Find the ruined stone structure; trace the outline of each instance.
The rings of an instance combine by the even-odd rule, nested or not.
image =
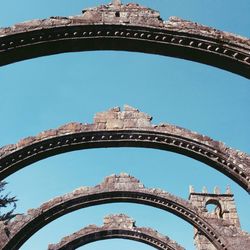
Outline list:
[[[75,249],[84,245],[95,241],[113,238],[123,238],[138,241],[152,246],[157,249],[164,250],[184,250],[184,248],[179,245],[175,242],[169,239],[169,238],[150,228],[138,227],[135,225],[135,221],[126,215],[122,214],[116,215],[109,215],[104,218],[104,225],[100,227],[94,225],[90,225],[71,235],[64,237],[59,243],[55,244],[51,244],[48,246],[48,250],[71,250]]]
[[[227,32],[223,32],[172,16],[168,21],[163,21],[157,11],[132,3],[123,5],[120,0],[114,0],[110,4],[84,10],[81,15],[66,17],[52,17],[48,19],[30,21],[0,29],[0,66],[31,58],[65,52],[99,50],[117,50],[134,51],[182,58],[211,65],[250,78],[250,40]],[[153,148],[176,152],[203,162],[226,175],[235,181],[248,192],[250,192],[250,156],[227,146],[223,143],[180,127],[164,123],[157,125],[150,123],[153,117],[125,104],[123,111],[118,107],[96,114],[93,124],[70,123],[21,140],[17,143],[0,148],[0,180],[37,161],[58,154],[74,150],[103,147],[142,147]],[[14,220],[7,223],[0,223],[0,250],[16,250],[36,232],[54,220],[70,212],[90,206],[115,202],[128,202],[144,204],[173,213],[194,226],[195,243],[198,250],[250,250],[250,235],[241,229],[233,195],[228,188],[224,195],[216,188],[214,193],[208,193],[205,188],[200,194],[190,188],[189,200],[185,200],[159,189],[148,189],[137,179],[126,174],[107,176],[102,183],[94,187],[83,187],[44,203],[38,208],[28,210],[27,214],[16,216]],[[98,240],[112,238],[125,238],[140,241],[160,249],[182,250],[183,248],[168,238],[151,229],[136,227],[134,220],[124,215],[107,216],[102,227],[92,225],[64,238],[58,244],[49,246],[49,250],[70,249]],[[216,208],[211,213],[206,207],[212,203]]]
[[[65,52],[97,50],[123,50],[157,54],[187,59],[215,66],[241,75],[250,79],[250,40],[246,38],[226,32],[224,32],[175,17],[171,17],[168,21],[163,21],[157,11],[132,3],[124,5],[115,1],[113,3],[85,10],[81,15],[66,17],[52,17],[48,19],[38,20],[34,20],[14,25],[15,26],[0,29],[0,65],[4,65],[26,59]]]
[[[250,235],[242,231],[241,229],[233,194],[228,186],[225,194],[221,194],[219,188],[215,186],[214,193],[208,193],[205,187],[204,187],[202,192],[200,193],[195,192],[192,188],[190,191],[189,200],[197,207],[201,210],[204,217],[208,218],[208,220],[213,221],[213,226],[219,231],[223,234],[227,234],[231,235],[232,241],[230,239],[228,247],[235,249],[248,249],[250,245]],[[201,232],[195,229],[195,235],[194,237],[197,249],[202,250],[211,250],[216,249],[206,238]],[[214,205],[214,209],[211,213],[207,209],[207,205]]]
[[[2,250],[12,250],[17,249],[37,231],[52,221],[70,212],[86,207],[114,202],[128,202],[144,204],[158,208],[172,213],[185,220],[196,228],[212,245],[215,249],[228,250],[238,250],[242,243],[242,238],[247,245],[249,243],[250,235],[241,231],[239,225],[234,225],[230,222],[228,222],[228,218],[217,218],[209,216],[198,206],[193,205],[192,201],[184,200],[160,189],[151,189],[145,188],[143,184],[135,178],[126,174],[108,176],[102,183],[94,187],[82,187],[62,196],[53,199],[43,204],[39,208],[29,210],[27,214],[17,216],[14,221],[6,225],[1,225],[0,238],[0,246]],[[221,226],[229,224],[231,226],[230,230]]]
[[[103,147],[143,147],[154,148],[171,151],[186,155],[201,161],[216,169],[234,180],[247,191],[250,192],[250,156],[242,152],[228,147],[222,142],[215,141],[210,138],[180,127],[164,123],[157,125],[151,124],[152,117],[132,107],[125,105],[123,112],[117,107],[105,112],[97,113],[93,124],[71,123],[64,125],[57,129],[53,129],[45,131],[37,135],[23,139],[16,144],[8,145],[0,149],[0,180],[28,165],[32,163],[47,157],[64,152],[81,149]]]

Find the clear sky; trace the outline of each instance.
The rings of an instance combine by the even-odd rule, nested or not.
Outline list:
[[[131,105],[153,116],[153,123],[166,122],[184,127],[224,142],[231,147],[250,153],[249,134],[250,117],[249,113],[250,97],[250,83],[247,79],[225,71],[205,65],[173,58],[135,53],[107,52],[87,52],[63,54],[20,62],[0,68],[0,112],[1,116],[0,129],[0,146],[16,142],[20,139],[72,121],[91,123],[95,113],[116,106]],[[8,178],[7,191],[19,198],[17,212],[23,213],[54,197],[71,191],[80,186],[93,186],[101,182],[105,177],[114,173],[126,172],[138,178],[148,187],[157,187],[187,199],[189,184],[194,185],[196,191],[200,191],[205,184],[210,192],[217,185],[224,192],[228,184],[234,193],[243,230],[250,232],[249,208],[250,204],[249,195],[235,183],[217,171],[199,162],[184,156],[158,150],[129,148],[83,150],[60,155],[46,159],[27,167]],[[125,213],[134,218],[139,226],[149,226],[170,237],[175,240],[187,249],[193,250],[193,227],[172,214],[146,206],[131,204],[108,204],[80,210],[60,218],[38,232],[23,245],[22,250],[39,250],[46,249],[48,243],[56,243],[61,237],[72,233],[89,224],[102,224],[102,219],[105,215],[113,213]],[[164,20],[173,15],[223,30],[250,37],[249,0],[234,1],[230,0],[177,0],[173,1],[161,0],[137,0],[140,4],[160,11]],[[71,0],[36,1],[26,0],[10,0],[1,2],[0,15],[0,26],[4,27],[30,19],[79,14],[82,9],[105,3],[109,1]],[[125,240],[110,240],[91,244],[81,249],[114,249],[118,246],[120,250],[140,249],[144,250],[152,248],[143,244]]]

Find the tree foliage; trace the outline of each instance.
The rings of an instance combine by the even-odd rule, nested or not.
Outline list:
[[[9,194],[2,194],[5,189],[6,182],[2,181],[1,183],[0,181],[0,221],[7,221],[14,217],[16,215],[13,213],[16,207],[16,201],[17,201],[16,197],[10,197]],[[8,212],[2,212],[3,209],[7,211]],[[11,207],[9,211],[9,206]]]

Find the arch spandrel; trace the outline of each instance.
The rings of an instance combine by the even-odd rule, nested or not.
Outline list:
[[[227,247],[229,235],[224,235],[218,230],[213,227],[213,221],[211,221],[207,218],[202,216],[202,212],[198,207],[194,206],[191,202],[175,196],[167,192],[160,189],[148,189],[137,179],[127,174],[124,173],[119,175],[113,175],[106,177],[102,183],[94,187],[82,187],[75,190],[71,193],[57,197],[43,204],[39,208],[30,210],[24,215],[18,215],[13,221],[6,225],[2,225],[0,232],[1,245],[0,246],[2,250],[12,250],[17,249],[37,231],[52,221],[66,214],[81,208],[97,205],[116,202],[129,202],[143,204],[159,208],[172,213],[183,219],[195,227],[199,231],[204,234],[207,238],[217,249],[232,250]]]
[[[169,56],[191,60],[207,64],[227,70],[236,73],[245,77],[250,78],[250,40],[246,38],[226,32],[221,31],[174,17],[171,18],[167,21],[163,21],[157,11],[131,3],[126,5],[120,4],[112,4],[104,5],[94,8],[85,10],[82,15],[66,17],[52,17],[48,19],[30,21],[18,24],[11,27],[0,29],[0,65],[4,65],[27,59],[43,56],[67,52],[97,50],[117,50],[134,51]]]
[[[90,225],[70,235],[63,238],[59,243],[55,244],[49,244],[48,250],[64,250],[75,249],[82,246],[92,242],[102,240],[116,238],[123,238],[138,241],[152,246],[157,249],[164,250],[184,250],[184,248],[166,236],[161,234],[155,230],[150,228],[142,227],[137,227],[133,219],[124,214],[119,214],[117,215],[110,215],[105,217],[104,220],[103,226]]]
[[[186,155],[203,162],[218,170],[232,179],[249,192],[250,190],[250,157],[246,154],[228,147],[223,143],[183,128],[168,124],[153,125],[151,121],[153,117],[129,106],[125,105],[123,112],[117,107],[105,112],[96,113],[93,124],[71,123],[62,126],[57,129],[52,129],[41,133],[36,136],[29,137],[22,140],[15,144],[5,146],[0,149],[0,180],[14,173],[20,169],[32,163],[51,156],[65,152],[81,149],[111,147],[142,147],[153,148],[171,151]]]

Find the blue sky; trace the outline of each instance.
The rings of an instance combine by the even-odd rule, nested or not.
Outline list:
[[[249,136],[250,117],[249,112],[250,81],[244,78],[206,65],[173,58],[135,53],[105,51],[107,52],[88,52],[64,54],[20,62],[0,68],[1,99],[0,146],[16,142],[20,139],[50,128],[55,128],[65,123],[73,121],[90,123],[95,113],[116,106],[131,105],[153,116],[153,123],[167,122],[187,128],[221,141],[234,148],[250,153]],[[92,186],[101,182],[105,176],[115,173],[126,172],[138,178],[148,187],[158,187],[187,199],[189,184],[194,185],[196,191],[201,191],[203,184],[212,192],[214,186],[219,186],[223,192],[229,184],[234,193],[243,230],[250,232],[249,213],[250,202],[249,195],[228,178],[215,170],[195,160],[169,152],[149,149],[126,148],[118,149],[96,149],[73,152],[52,157],[31,165],[8,178],[8,190],[19,199],[17,212],[24,213],[27,209],[36,207],[55,196],[69,192],[80,186]],[[51,223],[32,237],[21,249],[26,250],[34,250],[46,249],[48,243],[56,243],[61,237],[71,233],[89,224],[95,223],[101,225],[103,216],[112,213],[126,213],[137,221],[137,226],[150,226],[167,235],[181,244],[187,249],[193,250],[193,230],[190,225],[173,215],[150,207],[132,204],[110,204],[80,210],[65,216]],[[136,2],[160,11],[164,20],[171,16],[177,16],[223,30],[250,37],[249,0],[234,1],[230,0],[201,1],[197,0],[182,1],[146,0]],[[30,19],[79,14],[82,9],[105,3],[109,1],[58,0],[52,1],[10,0],[1,2],[0,15],[0,26],[4,27]],[[151,249],[151,247],[139,243],[123,240],[111,240],[90,244],[82,249],[113,249],[118,246],[120,250],[127,249]]]

